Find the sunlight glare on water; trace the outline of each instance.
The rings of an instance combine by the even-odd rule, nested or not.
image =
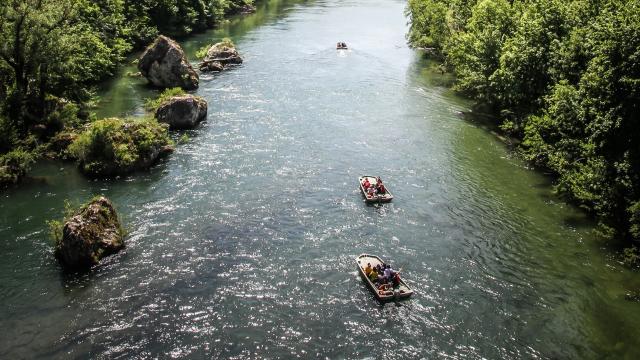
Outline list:
[[[405,1],[319,1],[264,1],[256,14],[233,20],[222,28],[188,38],[181,43],[193,60],[196,49],[229,35],[246,60],[242,66],[220,74],[202,76],[198,94],[210,102],[207,123],[187,133],[192,139],[154,169],[117,180],[91,181],[80,176],[72,163],[43,163],[34,170],[35,180],[2,194],[0,206],[0,252],[5,256],[0,268],[0,323],[6,331],[0,340],[0,358],[230,358],[599,358],[603,353],[615,358],[638,358],[638,307],[624,300],[625,285],[639,282],[612,259],[591,236],[591,224],[579,213],[553,196],[547,179],[527,169],[487,131],[458,115],[471,105],[437,84],[437,75],[423,72],[427,62],[406,44]],[[60,217],[65,198],[78,202],[102,192],[114,201],[129,231],[126,249],[86,276],[63,275],[53,256],[45,221]],[[379,305],[358,277],[354,257],[361,253],[374,253],[391,261],[417,293],[413,299],[397,304]],[[99,117],[142,113],[145,99],[157,95],[140,79],[126,77],[127,67],[102,90]],[[364,174],[381,175],[396,198],[391,204],[368,206],[357,190],[357,176]],[[335,42],[346,41],[351,50],[335,51]]]

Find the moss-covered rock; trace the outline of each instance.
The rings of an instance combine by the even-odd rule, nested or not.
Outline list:
[[[221,71],[231,66],[242,64],[243,60],[240,56],[233,43],[230,39],[226,38],[222,41],[211,46],[205,53],[201,51],[199,55],[204,55],[203,61],[200,65],[200,71]]]
[[[55,256],[65,268],[75,270],[86,270],[97,264],[104,257],[115,253],[124,248],[123,231],[116,212],[111,202],[106,197],[96,197],[87,204],[83,206],[64,221],[61,235],[56,239]]]
[[[160,124],[152,119],[128,119],[110,118],[91,123],[87,129],[79,135],[69,147],[70,154],[79,160],[80,169],[86,175],[99,177],[117,175],[123,175],[138,170],[149,168],[161,157],[173,151],[173,144],[168,135],[168,125]]]
[[[194,128],[197,124],[206,119],[208,107],[206,100],[202,98],[188,94],[185,95],[173,97],[168,100],[158,107],[155,113],[155,117],[158,122],[169,124],[170,129],[189,129]]]

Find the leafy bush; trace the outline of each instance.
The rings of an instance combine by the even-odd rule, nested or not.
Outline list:
[[[14,126],[4,117],[0,116],[0,153],[6,152],[11,150],[18,140],[18,135],[16,130]]]
[[[165,89],[158,98],[154,99],[150,99],[146,102],[145,106],[146,110],[150,112],[154,112],[166,101],[175,96],[179,96],[187,93],[181,88],[177,87],[175,88]]]
[[[198,60],[203,60],[206,56],[211,46],[212,45],[206,45],[197,50],[196,54],[196,58],[200,59]]]
[[[631,246],[631,247],[626,248],[623,253],[623,262],[626,266],[633,267],[635,268],[640,266],[640,250],[639,248],[635,246]]]
[[[16,149],[1,156],[0,157],[0,186],[5,186],[16,183],[27,173],[30,168],[30,166],[35,160],[33,154],[21,149]]]
[[[640,124],[637,120],[637,110],[640,106],[640,56],[640,4],[639,0],[612,1],[548,0],[521,2],[498,0],[408,0],[408,11],[411,26],[408,39],[415,46],[433,48],[455,72],[457,78],[456,89],[462,91],[493,111],[501,128],[522,139],[520,149],[526,159],[552,171],[556,176],[556,191],[598,218],[600,233],[640,241]]]
[[[170,150],[167,146],[173,144],[168,135],[168,127],[164,124],[160,124],[152,119],[124,119],[112,118],[97,121],[91,124],[69,147],[70,154],[79,160],[81,169],[85,174],[97,176],[125,174],[141,168],[149,167],[160,155]]]

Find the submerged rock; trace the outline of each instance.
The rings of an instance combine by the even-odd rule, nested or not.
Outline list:
[[[207,102],[203,99],[199,97],[191,95],[181,95],[170,98],[159,106],[155,112],[155,116],[158,121],[169,124],[170,129],[189,129],[195,127],[197,124],[206,119],[208,107]]]
[[[220,62],[216,61],[212,61],[208,62],[204,61],[200,64],[199,69],[204,72],[219,72],[224,70],[224,65]]]
[[[62,233],[62,238],[57,241],[55,249],[55,256],[65,268],[76,270],[86,270],[97,264],[104,257],[116,253],[124,247],[123,232],[116,212],[111,202],[106,197],[97,197],[81,208],[70,218],[65,221]]]
[[[215,44],[209,48],[203,61],[200,65],[200,71],[221,71],[230,66],[241,64],[243,61],[235,47],[231,41],[227,40]]]
[[[144,52],[138,62],[138,68],[143,76],[151,83],[155,86],[163,88],[181,87],[186,90],[190,90],[197,89],[199,85],[199,76],[188,61],[183,50],[177,42],[165,36],[159,36]]]

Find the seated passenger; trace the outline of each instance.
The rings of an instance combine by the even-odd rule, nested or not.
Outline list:
[[[395,272],[394,276],[393,274],[392,283],[394,288],[396,288],[400,286],[400,276],[398,272]]]
[[[383,272],[386,279],[391,280],[392,274],[392,270],[390,266],[390,265],[387,264],[384,269]]]
[[[365,179],[362,184],[365,190],[367,190],[371,185],[368,179],[369,178],[365,178]]]
[[[384,194],[386,193],[386,189],[384,185],[380,179],[377,183],[376,189],[379,194]]]
[[[370,186],[367,191],[367,195],[370,197],[372,197],[376,195],[376,191],[374,187],[372,186]]]
[[[375,268],[370,272],[369,277],[369,279],[373,282],[375,283],[377,281],[378,277],[378,273],[376,269]]]
[[[364,269],[366,275],[369,276],[371,272],[373,269],[373,268],[370,263],[367,263],[367,265]]]

